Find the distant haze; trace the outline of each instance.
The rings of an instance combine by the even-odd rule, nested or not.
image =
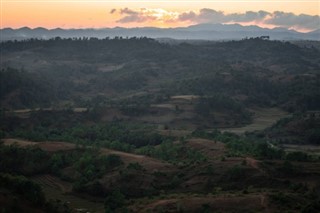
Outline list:
[[[133,28],[122,28],[118,27],[114,28],[88,29],[60,29],[60,28],[49,30],[45,28],[39,28],[31,29],[27,27],[16,29],[6,28],[0,30],[1,34],[1,40],[20,40],[32,38],[47,39],[58,37],[66,38],[83,37],[89,37],[104,38],[108,37],[112,38],[117,36],[126,37],[142,37],[161,38],[184,39],[209,40],[239,40],[245,38],[265,36],[269,36],[273,40],[320,40],[320,31],[316,30],[308,33],[303,33],[292,30],[289,30],[285,28],[272,28],[274,29],[263,28],[256,26],[244,26],[237,24],[216,24],[208,23],[206,24],[200,24],[187,27],[169,28],[157,28],[153,27]]]

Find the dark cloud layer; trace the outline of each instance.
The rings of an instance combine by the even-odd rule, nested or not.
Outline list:
[[[280,27],[300,29],[314,30],[320,28],[320,16],[318,15],[313,16],[304,14],[297,15],[292,13],[288,13],[280,11],[276,11],[271,13],[264,11],[248,11],[244,13],[233,13],[227,14],[222,11],[217,11],[213,9],[208,8],[204,8],[199,11],[187,11],[179,14],[168,19],[168,18],[162,21],[167,22],[190,22],[195,24],[202,23],[256,23],[263,24],[272,25],[276,27]],[[123,17],[116,22],[121,23],[140,22],[146,22],[155,20],[159,20],[159,16],[156,16],[156,14],[150,14],[147,9],[133,10],[125,8],[118,11]],[[115,9],[110,12],[115,14],[116,10]]]
[[[296,15],[292,13],[287,13],[279,11],[277,11],[273,13],[273,15],[272,19],[267,20],[267,23],[270,24],[277,25],[283,27],[303,27],[307,29],[319,29],[320,27],[320,19],[318,15],[316,16],[312,16],[304,14]]]
[[[272,13],[264,11],[260,11],[256,12],[252,11],[248,11],[244,13],[236,13],[226,14],[223,12],[205,8],[200,10],[197,14],[194,11],[183,13],[179,16],[179,21],[189,21],[199,23],[222,23],[235,22],[239,23],[252,22],[256,22],[274,25],[276,26],[290,28],[292,27],[310,29],[316,29],[320,28],[320,18],[318,15],[314,16],[303,14],[298,15],[291,13],[276,11]]]

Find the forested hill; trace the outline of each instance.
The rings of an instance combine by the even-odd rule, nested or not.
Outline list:
[[[134,97],[136,101],[146,104],[155,104],[163,102],[168,97],[176,95],[195,95],[207,98],[220,96],[236,103],[243,107],[258,106],[279,106],[292,111],[303,110],[318,110],[320,106],[320,91],[319,87],[320,67],[320,54],[319,50],[307,42],[298,46],[288,42],[272,41],[255,38],[238,41],[218,42],[176,42],[166,43],[143,37],[126,39],[119,37],[112,39],[83,38],[65,39],[58,38],[47,40],[32,39],[23,41],[9,41],[1,43],[2,58],[1,63],[1,107],[6,109],[52,106],[57,105],[66,100],[72,105],[77,106],[125,101],[132,103],[130,97]]]

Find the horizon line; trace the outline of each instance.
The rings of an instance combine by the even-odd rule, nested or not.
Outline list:
[[[199,24],[192,24],[187,26],[169,27],[146,26],[140,27],[123,27],[119,26],[111,27],[87,27],[81,28],[83,27],[73,28],[74,27],[66,28],[59,27],[49,28],[40,26],[36,27],[34,27],[24,26],[15,28],[11,27],[6,27],[0,28],[0,30],[10,29],[13,30],[17,30],[21,29],[26,28],[33,30],[41,28],[47,30],[55,30],[59,29],[64,30],[94,30],[113,29],[119,28],[126,29],[140,29],[147,28],[164,29],[162,30],[168,29],[187,28],[193,26],[201,25],[205,24],[218,25],[238,25],[244,27],[257,27],[261,29],[271,30],[278,29],[283,29],[300,33],[308,33],[320,30],[320,28],[308,31],[309,32],[302,32],[294,29],[290,29],[285,27],[274,27],[272,28],[262,27],[258,25],[242,25],[238,23],[234,23],[230,24],[226,23],[201,23]]]

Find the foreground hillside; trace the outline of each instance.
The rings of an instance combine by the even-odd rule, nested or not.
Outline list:
[[[319,206],[320,186],[320,149],[311,152],[304,149],[304,145],[296,144],[294,151],[275,136],[267,132],[280,128],[278,122],[267,130],[239,135],[226,132],[222,133],[216,130],[188,130],[162,129],[154,125],[123,121],[95,122],[91,120],[88,112],[73,112],[69,110],[51,111],[33,111],[28,114],[4,114],[2,128],[4,138],[0,147],[0,165],[1,177],[7,181],[1,187],[3,198],[0,199],[6,210],[30,208],[42,211],[74,212],[79,211],[102,212],[106,211],[117,212],[127,211],[132,212],[210,212],[214,211],[229,212],[246,212],[250,211],[265,212],[315,212]],[[19,194],[19,190],[25,191],[23,181],[26,181],[39,191],[39,195],[32,199],[26,194]],[[16,198],[26,200],[17,206],[13,203]],[[22,180],[21,186],[16,184]],[[291,135],[294,139],[299,137]],[[264,133],[269,136],[264,138]]]
[[[320,104],[320,51],[315,47],[301,42],[297,45],[287,42],[263,40],[258,38],[226,42],[179,42],[163,43],[147,38],[120,38],[99,40],[94,38],[68,39],[55,38],[50,40],[7,41],[1,44],[2,55],[0,77],[1,94],[0,129],[0,204],[2,212],[305,212],[317,212],[320,207],[320,155],[319,140],[320,120],[319,116]]]
[[[135,153],[144,153],[155,157],[151,158],[143,155],[110,150],[105,148],[98,148],[80,146],[64,142],[35,142],[13,139],[4,139],[1,147],[1,171],[7,173],[25,175],[37,186],[41,186],[46,198],[47,203],[31,201],[31,208],[47,210],[52,208],[59,212],[62,208],[72,212],[82,209],[86,211],[103,212],[105,208],[111,211],[121,212],[125,210],[131,212],[210,212],[214,211],[229,212],[279,212],[289,210],[293,212],[315,212],[318,207],[320,168],[319,158],[311,155],[301,160],[297,154],[284,153],[279,150],[266,146],[261,143],[252,151],[245,151],[248,146],[235,136],[219,135],[210,137],[220,138],[223,143],[214,140],[202,139],[193,136],[185,141],[176,141],[170,146],[160,145],[154,148],[154,152],[136,148]],[[16,194],[16,188],[11,193],[5,192],[6,197],[17,196],[28,201],[30,197]],[[9,159],[13,152],[18,154],[19,159]],[[11,204],[6,204],[4,208],[8,210],[12,209]],[[9,185],[1,185],[7,190],[12,190]],[[23,209],[23,203],[15,207]],[[5,174],[1,174],[5,179]]]

